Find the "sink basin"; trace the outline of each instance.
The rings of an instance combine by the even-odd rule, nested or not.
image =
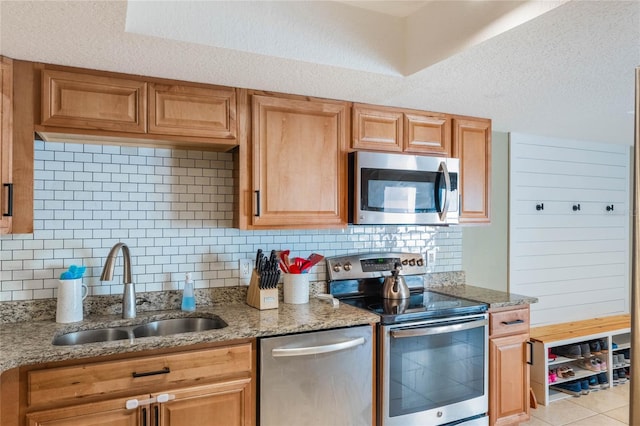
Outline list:
[[[105,329],[84,330],[65,334],[55,337],[52,343],[54,345],[74,345],[90,343],[129,339],[129,332],[123,329],[107,328]]]
[[[215,315],[213,318],[194,317],[159,320],[136,326],[106,328],[78,331],[65,334],[55,337],[52,342],[53,345],[77,345],[89,343],[104,342],[134,338],[161,336],[190,332],[196,332],[223,328],[228,325],[225,321]]]
[[[135,337],[165,336],[168,335],[189,332],[193,332],[224,328],[229,324],[219,318],[178,318],[176,319],[171,319],[154,321],[134,328],[133,333]]]

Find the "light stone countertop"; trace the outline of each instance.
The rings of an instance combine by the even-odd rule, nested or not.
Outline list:
[[[465,284],[463,285],[455,285],[431,286],[427,289],[431,291],[487,304],[489,309],[493,309],[513,306],[534,304],[538,302],[538,298],[500,291],[499,291]]]
[[[261,337],[376,323],[380,320],[378,315],[341,303],[338,308],[334,308],[326,301],[310,298],[310,303],[297,305],[280,303],[278,309],[265,310],[261,311],[242,303],[198,307],[195,313],[187,314],[177,310],[139,312],[137,318],[130,320],[124,320],[118,315],[97,315],[85,317],[85,321],[67,324],[57,324],[53,320],[20,322],[0,324],[0,372],[21,366],[49,362],[142,351],[172,347],[182,347],[202,343]],[[200,332],[183,333],[167,336],[138,338],[108,342],[66,346],[54,346],[51,341],[55,335],[86,329],[136,325],[159,319],[193,316],[205,317],[217,315],[229,325],[225,328]]]

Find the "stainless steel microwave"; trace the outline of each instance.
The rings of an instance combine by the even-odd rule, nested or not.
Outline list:
[[[450,158],[367,152],[355,152],[350,154],[350,208],[351,222],[355,224],[407,224],[440,225],[458,224],[459,219],[458,181],[459,169],[459,159]]]

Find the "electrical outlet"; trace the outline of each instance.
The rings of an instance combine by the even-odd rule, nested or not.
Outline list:
[[[240,271],[239,275],[241,284],[245,285],[249,285],[252,273],[253,265],[253,259],[239,259],[239,271]]]
[[[431,265],[435,264],[436,258],[436,249],[432,249],[427,251],[427,265]]]

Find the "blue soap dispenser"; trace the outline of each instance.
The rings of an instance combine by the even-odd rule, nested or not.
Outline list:
[[[191,312],[196,310],[196,307],[194,291],[194,286],[193,282],[191,278],[191,273],[186,273],[185,277],[185,281],[182,299],[182,303],[181,308],[183,311],[187,311]]]

